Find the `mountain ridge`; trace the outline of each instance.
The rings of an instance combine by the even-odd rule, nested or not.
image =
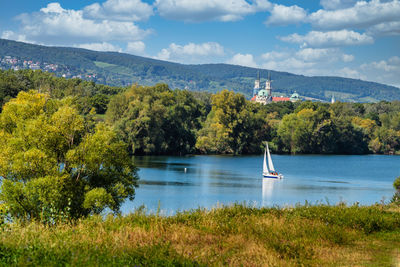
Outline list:
[[[151,85],[162,82],[173,88],[215,92],[225,89],[229,89],[242,93],[247,97],[251,97],[257,71],[261,71],[262,83],[271,71],[272,83],[275,94],[288,95],[296,91],[303,96],[327,101],[334,95],[337,100],[347,101],[370,102],[382,100],[400,100],[400,89],[396,87],[379,83],[355,79],[332,76],[307,76],[271,70],[246,67],[222,63],[196,64],[183,64],[116,52],[99,52],[81,48],[48,46],[37,45],[8,40],[0,39],[0,59],[9,56],[15,58],[20,65],[2,64],[2,68],[14,68],[18,66],[22,67],[23,61],[31,61],[39,63],[39,68],[43,69],[42,64],[56,64],[57,68],[53,71],[59,76],[84,78],[93,80],[98,83],[120,86],[126,86],[133,83],[144,85]]]

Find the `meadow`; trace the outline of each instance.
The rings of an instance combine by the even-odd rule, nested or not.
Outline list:
[[[0,233],[0,265],[5,266],[188,266],[373,266],[400,266],[400,206],[392,204],[378,204],[371,206],[322,205],[287,207],[258,208],[237,204],[230,206],[224,206],[208,210],[202,209],[180,212],[172,216],[162,216],[158,213],[150,214],[143,208],[137,209],[134,213],[122,216],[106,215],[96,215],[73,221],[45,225],[37,222],[16,222],[3,224]]]

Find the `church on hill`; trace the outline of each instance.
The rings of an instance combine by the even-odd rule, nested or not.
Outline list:
[[[255,83],[253,91],[253,96],[250,100],[259,103],[266,105],[264,104],[269,104],[275,102],[289,101],[294,102],[300,100],[299,94],[298,96],[297,92],[293,93],[291,97],[284,97],[282,96],[278,97],[274,97],[272,96],[271,77],[269,72],[268,77],[264,87],[261,86],[260,81],[260,74],[261,73],[257,72],[257,78],[255,81]]]

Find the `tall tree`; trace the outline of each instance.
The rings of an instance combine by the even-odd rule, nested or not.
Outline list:
[[[19,93],[17,97],[6,104],[0,116],[0,174],[3,178],[0,195],[0,199],[7,207],[13,218],[30,219],[46,219],[63,214],[70,218],[76,218],[93,213],[98,213],[108,207],[116,213],[126,198],[133,199],[138,178],[136,171],[126,151],[126,145],[118,139],[113,129],[103,124],[99,124],[92,132],[87,132],[86,121],[70,103],[72,99],[58,100],[50,99],[48,95],[30,91]]]

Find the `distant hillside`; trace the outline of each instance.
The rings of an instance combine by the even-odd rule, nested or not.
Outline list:
[[[41,69],[53,72],[58,76],[82,78],[109,85],[123,86],[135,83],[146,85],[150,85],[161,82],[166,83],[172,88],[186,88],[190,90],[206,90],[212,92],[228,89],[243,93],[247,98],[251,96],[254,80],[258,69],[226,64],[215,64],[187,65],[158,60],[126,54],[111,52],[99,52],[76,48],[54,47],[48,47],[0,39],[0,65],[3,69],[12,68],[16,69],[23,68]],[[271,70],[273,90],[278,94],[290,94],[296,91],[303,96],[329,101],[333,93],[336,99],[344,101],[354,101],[369,102],[381,100],[389,100],[400,99],[400,89],[395,87],[377,83],[338,77],[310,77]],[[269,70],[260,70],[261,77],[266,78]]]

